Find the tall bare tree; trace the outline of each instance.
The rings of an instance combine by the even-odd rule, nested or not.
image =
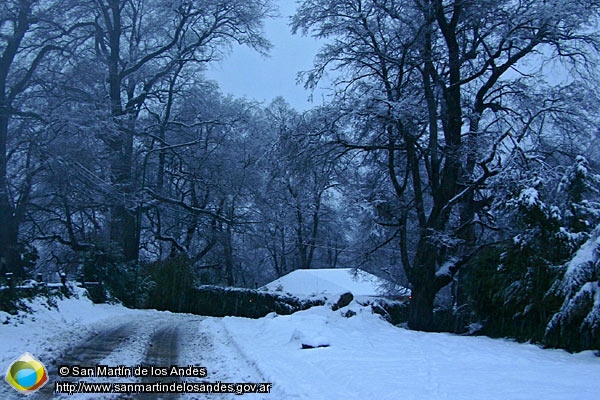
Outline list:
[[[178,72],[186,64],[207,62],[216,59],[225,45],[233,41],[247,45],[260,51],[265,51],[269,45],[262,35],[262,19],[271,11],[268,0],[234,1],[167,2],[147,0],[132,1],[114,0],[98,0],[89,3],[96,27],[95,49],[105,68],[108,100],[113,124],[112,132],[104,138],[113,156],[111,164],[112,183],[121,193],[124,201],[113,206],[111,212],[111,240],[120,246],[125,260],[138,259],[141,223],[136,196],[136,179],[134,165],[136,136],[138,132],[137,121],[141,111],[158,86],[177,78]]]
[[[572,79],[582,78],[593,64],[599,40],[591,28],[597,21],[600,4],[594,0],[576,3],[565,1],[511,1],[417,0],[409,1],[387,0],[307,0],[302,2],[293,22],[293,28],[330,40],[317,56],[314,69],[305,74],[308,86],[315,85],[329,68],[340,70],[336,83],[337,100],[354,126],[354,131],[338,137],[335,142],[349,150],[365,153],[377,162],[372,167],[386,170],[393,196],[378,208],[399,239],[403,266],[412,289],[409,327],[421,330],[433,330],[433,307],[436,294],[449,283],[477,249],[477,238],[485,224],[485,209],[490,193],[485,190],[488,179],[502,171],[509,152],[516,149],[544,123],[545,130],[559,127],[551,121],[560,99],[544,90],[545,71],[541,68],[528,68],[526,62],[543,65],[547,59],[565,63],[583,72]],[[522,100],[535,97],[546,102],[546,107],[537,107]]]
[[[47,108],[44,98],[45,85],[49,85],[57,66],[78,42],[72,35],[87,24],[70,18],[77,13],[75,3],[68,1],[47,2],[31,0],[8,0],[0,6],[0,219],[0,271],[5,270],[22,274],[23,270],[20,261],[20,246],[19,231],[27,210],[34,178],[44,167],[37,157],[41,137],[35,138],[40,132],[49,130]]]

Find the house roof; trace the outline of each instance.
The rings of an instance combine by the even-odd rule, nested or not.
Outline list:
[[[386,292],[382,287],[387,281],[374,275],[359,269],[303,269],[295,270],[264,286],[264,288],[273,291],[282,291],[297,295],[330,294],[336,294],[349,291],[356,296],[378,296],[382,295]]]

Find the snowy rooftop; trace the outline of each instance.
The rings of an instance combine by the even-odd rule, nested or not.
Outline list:
[[[347,268],[345,269],[301,269],[293,271],[286,275],[264,286],[264,288],[273,291],[282,291],[297,295],[332,294],[336,294],[348,291],[352,292],[356,296],[377,296],[385,294],[385,290],[382,286],[386,284],[385,280],[367,272],[358,269],[356,270]]]

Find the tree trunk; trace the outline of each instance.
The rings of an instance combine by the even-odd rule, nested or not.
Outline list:
[[[121,12],[118,0],[108,0],[108,6],[110,13],[106,10],[105,18],[107,24],[110,28],[108,32],[110,52],[107,59],[110,104],[117,137],[112,141],[110,146],[114,156],[111,167],[112,177],[112,182],[115,187],[119,197],[119,204],[114,204],[111,210],[110,235],[111,242],[117,244],[125,261],[137,260],[139,255],[140,227],[138,213],[131,204],[134,188],[132,174],[133,152],[133,131],[135,127],[136,115],[132,114],[125,117],[122,105],[122,78],[119,73],[121,26]]]
[[[115,187],[119,197],[119,204],[114,204],[111,210],[110,237],[112,242],[117,244],[125,261],[130,261],[137,260],[139,255],[140,226],[139,221],[138,214],[133,203],[134,189],[132,176],[132,161],[133,139],[132,135],[125,129],[120,129],[120,139],[113,149],[115,156],[112,162],[112,182]]]
[[[3,275],[7,272],[13,273],[17,276],[24,276],[24,271],[20,261],[18,237],[19,226],[19,222],[15,216],[5,190],[5,184],[0,190],[0,274]]]
[[[234,286],[235,283],[233,267],[234,269],[233,255],[233,251],[232,232],[231,225],[227,224],[225,235],[224,252],[224,257],[226,273],[227,282],[228,286]]]
[[[411,330],[428,331],[434,331],[433,308],[435,294],[429,285],[413,285],[411,291],[411,298],[410,302],[408,326]]]
[[[138,259],[139,255],[139,242],[140,238],[139,231],[139,226],[137,213],[128,209],[122,205],[118,205],[113,208],[111,216],[111,239],[113,242],[118,244],[124,258],[124,261],[133,261]]]
[[[424,331],[434,331],[433,311],[435,296],[439,289],[436,285],[436,267],[439,256],[439,248],[430,244],[430,237],[427,235],[423,235],[418,246],[413,267],[410,270],[408,276],[411,283],[411,296],[408,325],[410,329]]]
[[[0,275],[9,272],[21,277],[26,274],[21,263],[21,251],[19,243],[19,234],[20,226],[25,217],[25,209],[31,188],[31,183],[30,179],[25,179],[25,183],[19,189],[19,200],[18,204],[13,205],[9,194],[7,145],[8,139],[8,132],[9,116],[5,106],[5,108],[0,107]],[[29,169],[30,165],[26,162],[24,170]]]
[[[29,13],[32,5],[27,2],[21,2],[18,12],[14,19],[12,37],[8,31],[7,44],[0,55],[0,273],[12,272],[17,275],[25,275],[20,262],[18,243],[18,235],[20,222],[18,214],[11,204],[8,189],[8,158],[7,154],[9,122],[12,105],[9,96],[14,89],[8,88],[9,78],[9,73],[22,40],[29,27]]]

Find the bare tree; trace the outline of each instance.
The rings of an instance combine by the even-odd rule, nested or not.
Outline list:
[[[223,46],[232,41],[245,44],[260,51],[266,50],[269,45],[262,35],[262,20],[270,10],[269,2],[264,0],[222,2],[209,0],[200,2],[171,4],[159,1],[135,1],[108,0],[90,2],[91,11],[95,17],[96,36],[94,45],[97,53],[106,70],[107,93],[114,131],[106,136],[105,141],[114,157],[111,163],[111,177],[113,185],[120,191],[125,201],[112,207],[111,214],[111,240],[118,243],[126,260],[138,259],[141,223],[136,196],[136,178],[134,168],[136,135],[139,134],[137,124],[140,113],[159,85],[175,81],[184,64],[211,61],[218,57]]]
[[[38,157],[44,139],[42,133],[52,129],[47,124],[50,119],[44,111],[47,106],[44,93],[57,66],[68,52],[73,50],[78,41],[72,35],[87,24],[69,19],[71,13],[76,14],[76,5],[69,1],[45,2],[31,0],[15,1],[9,0],[0,7],[0,99],[0,222],[0,271],[5,269],[21,274],[19,232],[25,217],[35,176],[44,168],[44,163]]]
[[[329,110],[317,108],[301,114],[292,109],[282,98],[275,100],[266,110],[267,121],[272,139],[272,146],[265,161],[268,174],[265,190],[263,216],[269,227],[270,240],[267,246],[272,256],[274,266],[278,276],[297,268],[309,269],[317,265],[324,265],[329,246],[325,239],[328,233],[331,239],[337,235],[327,230],[332,226],[326,223],[333,221],[335,203],[330,200],[331,193],[338,184],[336,179],[337,155],[334,148],[327,147],[321,133],[330,130],[334,124]],[[341,225],[335,229],[342,229]]]
[[[341,71],[336,83],[338,101],[355,129],[339,137],[334,141],[348,150],[365,153],[375,161],[374,167],[386,170],[394,197],[379,206],[399,239],[403,266],[412,289],[409,327],[421,330],[433,329],[433,307],[436,293],[449,283],[477,249],[477,228],[485,228],[486,186],[489,179],[503,170],[507,152],[519,148],[514,143],[522,142],[555,107],[534,110],[512,108],[523,98],[535,93],[552,102],[540,89],[545,70],[520,71],[528,60],[538,63],[549,58],[589,67],[597,47],[597,37],[584,27],[594,25],[600,9],[598,2],[590,1],[575,5],[561,1],[483,2],[428,0],[401,1],[391,0],[349,0],[337,2],[310,0],[302,2],[293,23],[293,28],[330,40],[315,59],[315,69],[305,74],[307,85],[314,85],[329,67]],[[546,119],[546,130],[552,124]]]

